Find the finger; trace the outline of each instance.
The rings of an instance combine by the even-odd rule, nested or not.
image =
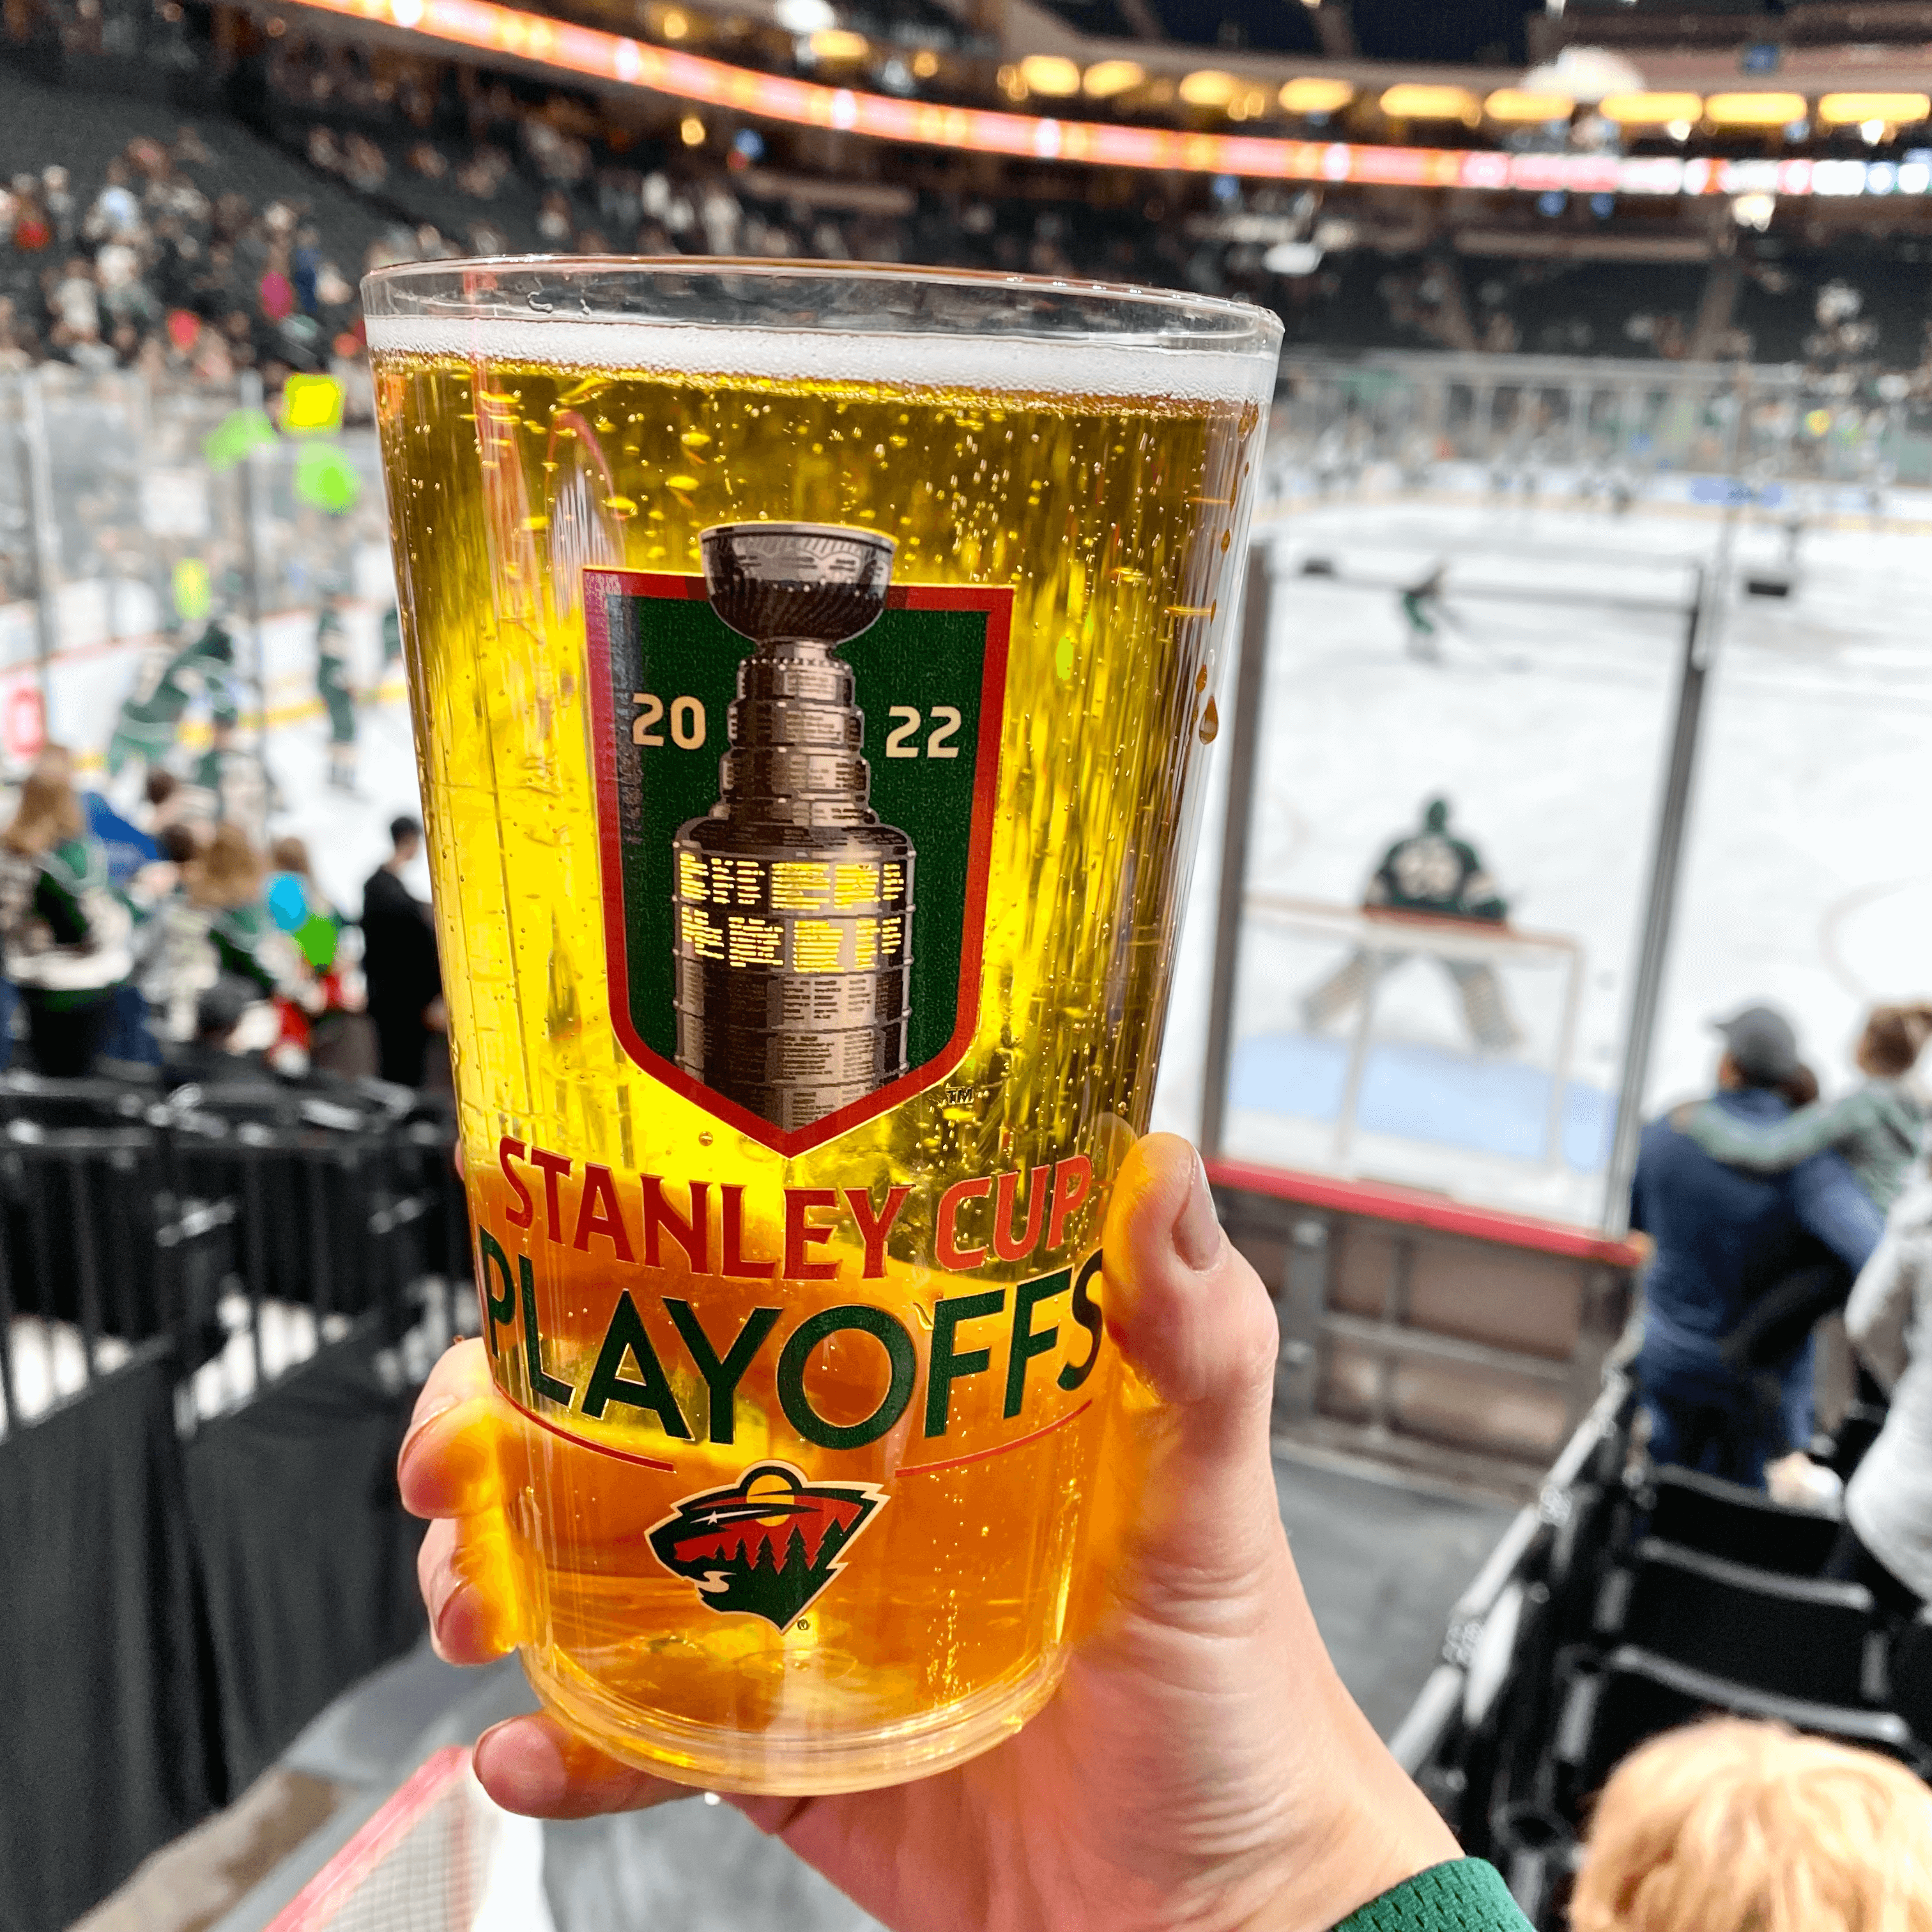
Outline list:
[[[496,1450],[503,1429],[514,1424],[514,1414],[497,1395],[490,1379],[487,1354],[481,1341],[472,1339],[454,1345],[436,1362],[418,1398],[410,1427],[398,1451],[398,1481],[404,1508],[418,1516],[434,1517],[471,1514],[494,1505],[500,1492]]]
[[[1122,1396],[1120,1473],[1133,1487],[1120,1506],[1131,1512],[1134,1559],[1124,1575],[1149,1595],[1208,1606],[1253,1594],[1264,1573],[1286,1553],[1268,1443],[1278,1328],[1264,1285],[1220,1229],[1199,1156],[1175,1136],[1153,1136],[1138,1143],[1121,1169],[1104,1237],[1107,1320],[1130,1372]]]
[[[1156,1388],[1164,1402],[1186,1414],[1190,1432],[1217,1438],[1224,1431],[1246,1441],[1264,1426],[1270,1403],[1278,1328],[1265,1287],[1220,1228],[1204,1166],[1192,1146],[1176,1136],[1161,1133],[1142,1139],[1126,1157],[1110,1204],[1104,1239],[1106,1291],[1109,1322],[1126,1358]]]
[[[429,1618],[432,1644],[438,1655],[451,1664],[471,1665],[489,1662],[514,1648],[518,1635],[514,1592],[506,1540],[497,1522],[484,1517],[432,1522],[418,1550],[417,1566],[419,1587]]]
[[[472,1758],[476,1775],[490,1798],[505,1810],[540,1818],[574,1819],[640,1809],[698,1795],[694,1790],[624,1764],[568,1731],[548,1712],[508,1720],[485,1732],[478,1742]]]

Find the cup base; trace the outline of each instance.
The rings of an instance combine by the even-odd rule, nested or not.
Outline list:
[[[986,1751],[1017,1732],[1048,1702],[1064,1675],[1067,1652],[1057,1646],[1022,1674],[913,1720],[837,1736],[803,1731],[789,1736],[768,1731],[740,1732],[612,1710],[592,1685],[561,1677],[529,1646],[520,1655],[526,1677],[541,1702],[568,1728],[614,1758],[674,1782],[702,1789],[755,1796],[824,1796],[881,1788],[948,1770]]]

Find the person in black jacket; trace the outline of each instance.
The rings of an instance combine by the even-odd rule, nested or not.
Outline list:
[[[377,1032],[381,1078],[410,1088],[423,1084],[429,1039],[446,1030],[440,971],[429,907],[412,896],[400,876],[422,849],[422,826],[415,818],[404,815],[392,822],[392,856],[365,883],[362,919],[368,1011]]]

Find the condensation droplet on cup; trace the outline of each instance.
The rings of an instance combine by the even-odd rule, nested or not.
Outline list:
[[[1218,711],[1214,699],[1210,698],[1202,714],[1198,728],[1199,739],[1204,743],[1211,743],[1217,737],[1219,728]]]
[[[700,1131],[697,1136],[700,1147],[710,1148],[713,1143],[713,1137],[709,1131]]]

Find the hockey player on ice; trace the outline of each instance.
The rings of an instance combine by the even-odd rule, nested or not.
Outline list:
[[[1435,664],[1442,662],[1437,631],[1447,615],[1442,597],[1448,565],[1439,560],[1424,578],[1400,592],[1400,606],[1406,625],[1406,654],[1414,661]]]
[[[350,683],[346,639],[337,593],[325,594],[316,630],[316,689],[328,715],[330,729],[328,782],[332,788],[352,793],[355,789],[357,728],[354,693]]]
[[[212,616],[202,633],[193,643],[170,652],[165,648],[145,655],[133,689],[122,706],[106,754],[106,769],[111,781],[132,760],[152,768],[163,763],[174,746],[179,724],[194,696],[206,688],[217,715],[228,700],[228,683],[234,668],[232,638],[218,616]]]
[[[1310,1033],[1322,1033],[1415,954],[1430,952],[1427,928],[1432,922],[1448,920],[1505,928],[1509,908],[1473,846],[1451,833],[1450,803],[1439,796],[1427,802],[1421,827],[1390,845],[1364,893],[1363,909],[1393,928],[1412,928],[1391,944],[1358,946],[1343,964],[1302,998],[1303,1022]],[[1480,1052],[1492,1054],[1506,1052],[1522,1037],[1509,1012],[1501,983],[1491,964],[1436,954],[1460,996],[1464,1019]]]
[[[211,743],[195,761],[187,781],[196,795],[184,816],[190,819],[238,824],[254,837],[262,836],[269,814],[280,802],[273,782],[257,752],[239,742],[238,716],[226,706],[212,716]]]

